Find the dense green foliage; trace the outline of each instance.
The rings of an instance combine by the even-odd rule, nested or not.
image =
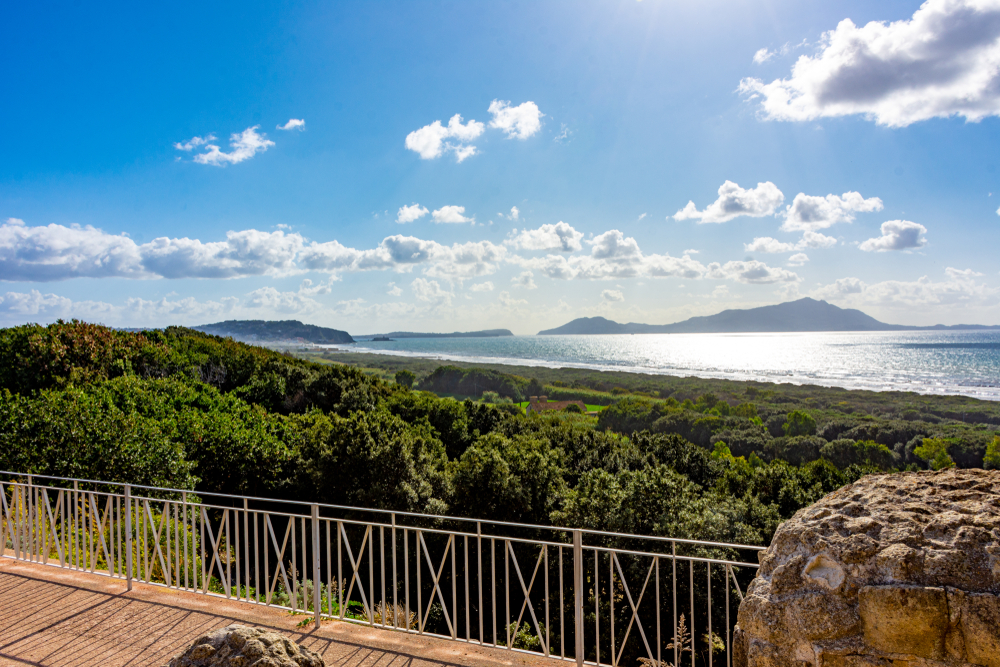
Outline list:
[[[77,322],[0,329],[0,469],[221,492],[266,495],[350,505],[724,541],[765,543],[782,520],[829,492],[867,473],[903,468],[1000,466],[1000,411],[963,398],[961,422],[950,398],[943,409],[910,394],[894,403],[879,396],[878,408],[861,403],[864,392],[791,388],[776,385],[658,378],[643,385],[643,376],[601,375],[527,368],[522,374],[453,365],[424,370],[416,359],[412,370],[398,366],[371,371],[322,359],[311,361],[182,328],[133,333]],[[541,394],[605,406],[597,418],[570,411],[528,416],[513,402]]]

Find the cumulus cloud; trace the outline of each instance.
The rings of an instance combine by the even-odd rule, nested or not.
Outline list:
[[[530,290],[536,289],[537,286],[533,279],[534,274],[529,269],[528,271],[524,271],[517,276],[511,279],[511,283],[518,287]]]
[[[408,134],[405,140],[405,147],[419,154],[422,159],[428,160],[438,158],[446,152],[451,152],[455,155],[457,162],[461,162],[476,153],[477,148],[469,143],[479,137],[483,133],[485,125],[472,119],[463,125],[461,115],[456,114],[449,121],[447,126],[443,126],[441,121],[437,120],[430,124]]]
[[[719,198],[702,211],[698,211],[693,201],[689,201],[687,205],[672,217],[676,220],[696,219],[700,223],[720,223],[729,221],[739,216],[761,217],[774,214],[777,208],[784,200],[784,194],[771,182],[758,183],[757,187],[750,189],[741,188],[738,184],[727,180],[718,190]]]
[[[926,0],[910,19],[892,22],[872,21],[860,28],[846,18],[834,29],[823,34],[817,54],[798,58],[789,77],[767,83],[757,78],[745,78],[740,84],[740,92],[760,100],[764,118],[785,121],[801,121],[859,114],[888,127],[901,127],[930,118],[956,116],[972,121],[1000,114],[1000,4],[993,0]]]
[[[494,285],[492,281],[487,281],[471,285],[469,289],[474,292],[493,291]]]
[[[256,230],[228,231],[226,241],[206,243],[196,239],[160,237],[139,247],[143,267],[152,274],[166,278],[233,278],[251,275],[278,275],[295,271],[295,257],[303,245],[303,238],[298,234],[287,234],[283,231],[265,232]]]
[[[601,294],[603,301],[610,302],[623,302],[625,299],[623,293],[619,290],[604,289]]]
[[[139,246],[125,235],[111,235],[91,226],[66,226],[54,224],[29,228],[22,220],[10,218],[0,228],[0,280],[42,282],[81,277],[101,278],[108,277],[145,278],[154,276],[144,268]]]
[[[713,263],[708,266],[708,277],[718,279],[726,279],[747,284],[768,284],[797,282],[801,279],[797,274],[786,269],[771,267],[764,263],[756,260],[748,261],[730,261],[724,264]]]
[[[515,206],[513,206],[510,211],[510,212],[509,216],[511,220],[517,221],[519,218],[519,209]]]
[[[507,243],[513,247],[524,250],[558,250],[562,252],[574,252],[582,249],[581,241],[584,235],[565,222],[561,221],[555,224],[544,224],[537,229],[531,230],[513,230]]]
[[[221,166],[242,162],[251,158],[259,152],[264,152],[269,148],[275,145],[273,141],[268,140],[264,134],[258,134],[257,130],[261,126],[257,125],[238,133],[233,133],[230,138],[230,152],[222,152],[218,145],[209,142],[216,140],[213,135],[208,135],[204,138],[196,137],[183,143],[175,143],[174,146],[179,150],[190,151],[203,145],[206,151],[193,156],[193,161],[202,164]]]
[[[248,293],[244,306],[251,309],[262,309],[277,313],[290,314],[319,310],[321,305],[309,296],[300,292],[282,292],[273,287],[263,287]]]
[[[173,144],[175,149],[187,152],[189,152],[200,146],[216,140],[215,135],[211,134],[202,137],[196,136],[185,142],[177,142]]]
[[[465,210],[465,206],[448,205],[432,212],[432,217],[435,223],[463,223],[473,221],[474,218],[464,216]]]
[[[836,238],[812,231],[806,231],[801,239],[794,244],[780,241],[771,237],[755,237],[751,243],[743,244],[746,252],[777,253],[793,252],[808,248],[829,248],[835,246],[837,242]]]
[[[77,318],[94,322],[123,324],[133,326],[140,324],[156,325],[166,323],[173,323],[182,318],[184,322],[194,319],[215,318],[233,314],[240,303],[240,298],[228,297],[215,301],[200,302],[191,297],[173,300],[165,297],[157,300],[129,298],[121,305],[115,305],[101,301],[75,301],[52,293],[44,294],[35,289],[27,293],[9,292],[0,295],[0,321],[15,323],[24,321],[28,318],[37,321],[51,321],[61,318]]]
[[[674,257],[668,254],[643,254],[634,238],[628,237],[618,230],[610,230],[586,242],[592,246],[590,254],[569,256],[550,254],[543,257],[526,257],[515,255],[508,257],[507,261],[557,280],[599,280],[644,277],[656,278],[679,277],[695,279],[709,277],[724,279],[736,279],[740,274],[732,269],[728,275],[719,265],[712,265],[718,269],[710,276],[710,269],[687,254],[680,257]],[[786,270],[774,269],[776,277]]]
[[[893,280],[870,284],[854,277],[840,279],[813,292],[812,296],[855,306],[882,306],[907,308],[943,305],[947,306],[994,305],[1000,300],[1000,289],[990,287],[974,279],[982,275],[969,269],[961,270],[950,267],[945,270],[947,280],[935,281],[925,275],[914,281]]]
[[[804,253],[797,253],[789,257],[788,261],[789,265],[800,266],[804,264],[809,261],[809,257]]]
[[[454,294],[451,292],[443,289],[437,281],[420,278],[416,278],[411,284],[411,288],[415,296],[419,301],[439,304],[450,305]]]
[[[785,231],[814,231],[832,226],[841,222],[853,222],[856,213],[880,211],[883,207],[883,201],[879,197],[864,198],[859,192],[847,192],[840,196],[829,194],[824,197],[807,195],[799,192],[783,214],[785,219],[781,229]]]
[[[278,130],[283,130],[287,131],[292,130],[305,130],[305,123],[304,119],[296,119],[292,118],[287,121],[284,125],[280,125],[276,126]]]
[[[352,272],[376,270],[390,270],[405,272],[418,265],[424,265],[427,275],[452,280],[461,280],[494,273],[498,263],[506,257],[507,251],[505,247],[487,241],[458,243],[448,246],[439,243],[410,236],[395,235],[385,238],[376,248],[363,250],[347,247],[336,241],[321,243],[314,242],[303,249],[299,256],[299,264],[306,269],[330,272]]]
[[[388,286],[389,286],[389,290],[387,292],[389,295],[397,297],[402,295],[403,291],[399,286],[397,286],[395,282],[390,282]]]
[[[429,212],[427,208],[415,203],[408,206],[405,205],[399,208],[397,216],[396,222],[401,224],[413,222],[424,216]]]
[[[509,308],[518,306],[519,305],[527,304],[527,300],[513,298],[508,291],[501,291],[498,296],[498,301],[504,306]]]
[[[489,127],[502,130],[509,138],[526,139],[539,131],[541,127],[541,119],[544,115],[533,101],[528,101],[516,106],[510,106],[510,101],[493,100],[488,109],[492,117]]]
[[[925,226],[914,222],[903,220],[892,220],[881,224],[881,236],[868,239],[859,245],[860,250],[868,252],[904,251],[924,247],[927,242],[923,235],[927,232]]]

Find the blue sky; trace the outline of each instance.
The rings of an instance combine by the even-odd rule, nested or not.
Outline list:
[[[398,329],[447,331],[501,327],[528,334],[584,315],[653,323],[812,296],[903,324],[1000,323],[998,138],[1000,3],[957,0],[918,2],[619,2],[432,2],[113,5],[23,3],[6,7],[0,27],[3,139],[0,150],[0,324],[74,317],[123,326],[189,325],[234,318],[297,319],[359,333]]]

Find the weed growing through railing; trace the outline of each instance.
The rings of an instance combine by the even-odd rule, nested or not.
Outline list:
[[[401,605],[393,605],[380,602],[375,606],[374,613],[374,623],[377,625],[388,625],[400,628],[417,629],[416,613],[411,612],[407,615],[405,607]]]

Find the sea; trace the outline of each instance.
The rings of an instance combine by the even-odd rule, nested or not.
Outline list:
[[[588,335],[566,336],[521,336],[490,338],[411,338],[384,342],[366,341],[329,347],[352,351],[456,361],[527,366],[566,367],[699,377],[815,385],[879,391],[910,391],[924,394],[961,395],[988,400],[1000,400],[1000,331],[952,331],[699,334]]]

